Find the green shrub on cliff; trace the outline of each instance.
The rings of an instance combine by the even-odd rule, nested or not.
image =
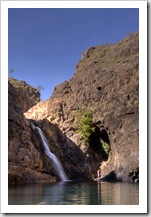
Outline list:
[[[79,133],[84,140],[86,142],[90,141],[89,140],[90,135],[95,131],[95,128],[93,126],[93,118],[92,113],[88,110],[84,110],[78,109],[80,110],[77,110],[75,117],[75,127],[79,129],[75,132]]]
[[[102,145],[103,150],[107,153],[105,154],[108,154],[110,149],[110,145],[107,143],[102,139],[100,139],[100,141]]]

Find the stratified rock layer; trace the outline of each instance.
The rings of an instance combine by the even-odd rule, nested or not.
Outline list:
[[[91,163],[91,173],[95,175],[97,170],[102,162],[102,168],[104,175],[108,175],[113,170],[116,175],[117,180],[124,181],[131,181],[129,174],[136,170],[139,166],[139,148],[138,137],[139,115],[138,111],[139,99],[139,74],[138,70],[139,66],[139,44],[138,33],[134,33],[118,43],[114,45],[92,47],[88,49],[83,53],[82,58],[76,66],[76,71],[72,78],[55,87],[54,91],[49,100],[43,101],[34,106],[25,114],[26,118],[37,120],[37,121],[46,119],[50,122],[58,126],[61,131],[77,145],[88,158]],[[109,160],[103,162],[103,157],[98,154],[95,150],[83,141],[81,137],[78,135],[74,125],[75,113],[77,109],[89,109],[93,114],[93,122],[100,131],[100,134],[105,132],[110,142],[110,152],[107,159]]]

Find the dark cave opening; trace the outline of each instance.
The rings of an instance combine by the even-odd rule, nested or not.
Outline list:
[[[106,129],[101,129],[97,126],[95,126],[95,131],[90,135],[89,140],[89,144],[92,150],[98,154],[99,155],[101,155],[104,161],[107,161],[108,159],[109,152],[111,148],[110,145],[110,141],[108,133]]]

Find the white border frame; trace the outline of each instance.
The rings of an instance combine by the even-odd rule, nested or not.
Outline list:
[[[1,162],[1,212],[4,213],[147,213],[147,1],[1,1],[1,94]],[[8,205],[8,156],[8,110],[8,99],[7,95],[8,91],[8,8],[139,8],[139,133],[140,131],[139,140],[139,156],[140,166],[139,201],[139,205],[106,205],[108,206],[101,205],[101,207],[98,205],[52,205],[38,205],[34,206],[30,205]]]

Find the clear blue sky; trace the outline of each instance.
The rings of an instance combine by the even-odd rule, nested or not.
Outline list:
[[[139,9],[61,9],[26,9],[22,8],[16,9],[11,8],[9,11],[9,21],[8,25],[9,35],[9,64],[8,69],[14,69],[13,77],[17,79],[26,81],[29,84],[35,87],[39,85],[45,88],[41,92],[41,98],[44,100],[49,98],[55,86],[71,78],[75,71],[75,67],[81,57],[81,55],[88,47],[102,44],[108,42],[115,43],[124,38],[129,33],[139,31]]]

